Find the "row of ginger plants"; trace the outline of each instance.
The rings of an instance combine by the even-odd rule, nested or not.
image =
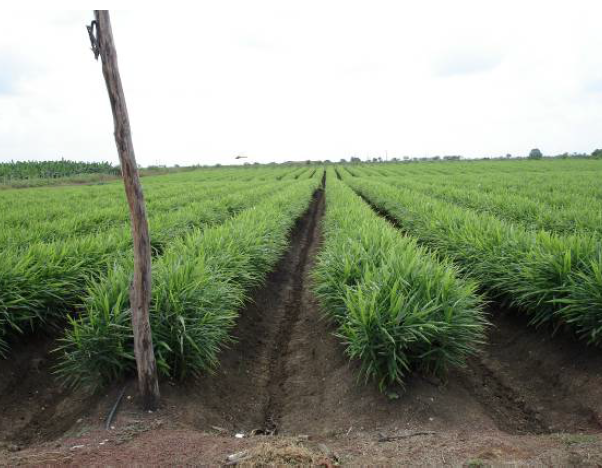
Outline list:
[[[346,346],[348,357],[361,361],[361,371],[366,380],[374,380],[382,390],[393,384],[402,384],[409,373],[416,370],[442,375],[450,366],[460,365],[484,343],[486,321],[475,283],[462,277],[451,263],[438,258],[410,238],[401,234],[381,218],[348,187],[330,177],[325,194],[324,239],[313,274],[313,285],[326,313],[336,325],[337,334]],[[197,231],[170,246],[155,263],[150,323],[161,378],[178,379],[197,377],[213,370],[219,365],[219,350],[231,343],[231,333],[241,308],[252,289],[260,285],[287,248],[295,221],[306,212],[319,186],[316,179],[296,183],[219,226]],[[71,322],[67,335],[61,342],[62,359],[58,372],[66,382],[73,384],[110,382],[134,371],[128,290],[131,264],[114,267],[106,277],[89,288],[85,312]]]
[[[383,389],[392,384],[402,384],[412,370],[443,375],[450,366],[462,365],[485,341],[486,322],[480,290],[491,291],[534,313],[533,322],[547,321],[548,307],[566,309],[571,304],[565,297],[549,296],[549,290],[538,291],[563,265],[535,261],[538,254],[558,241],[555,237],[536,236],[535,244],[513,237],[516,227],[506,229],[490,219],[475,224],[476,214],[436,204],[440,202],[420,194],[409,194],[387,184],[352,178],[341,183],[330,169],[324,219],[324,238],[313,274],[314,290],[332,321],[349,357],[360,361],[362,375]],[[169,244],[154,263],[155,273],[151,310],[153,337],[161,377],[175,379],[202,375],[218,366],[220,350],[231,342],[231,331],[251,289],[260,285],[285,250],[294,222],[306,211],[318,186],[317,178],[297,182],[219,225],[193,231]],[[70,319],[67,335],[61,341],[59,375],[70,384],[109,382],[134,371],[128,290],[131,268],[128,260],[114,261],[102,278],[87,283],[83,312]],[[405,234],[378,215],[357,193],[399,221]],[[500,271],[516,276],[513,291],[500,291]],[[474,262],[487,253],[490,264]],[[545,276],[538,284],[531,275],[539,273]],[[508,253],[510,246],[522,246],[520,252]],[[508,259],[521,257],[522,263],[510,264]],[[563,257],[564,267],[572,259]],[[463,248],[467,255],[457,254]]]
[[[395,220],[401,229],[435,252],[452,260],[463,272],[478,282],[480,291],[486,292],[489,298],[526,313],[533,326],[548,326],[554,330],[564,328],[589,344],[602,345],[602,247],[599,237],[583,233],[553,233],[547,230],[531,229],[520,223],[512,222],[489,213],[466,208],[399,184],[391,184],[367,178],[343,176],[346,183],[376,208]]]
[[[7,355],[11,345],[20,340],[20,336],[26,335],[36,330],[63,327],[68,315],[77,315],[84,312],[88,287],[99,282],[118,265],[125,265],[129,262],[131,247],[131,235],[128,226],[119,226],[90,234],[67,236],[53,242],[34,242],[22,248],[5,249],[2,253],[3,260],[0,264],[0,355]],[[242,187],[225,194],[223,186],[199,192],[193,202],[179,209],[156,213],[150,216],[151,242],[155,260],[171,245],[191,231],[219,224],[289,186],[292,182],[273,182]]]

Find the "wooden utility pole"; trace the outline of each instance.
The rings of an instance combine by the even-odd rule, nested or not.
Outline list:
[[[134,249],[134,270],[133,281],[130,291],[130,298],[135,354],[137,366],[139,390],[143,407],[147,410],[155,410],[160,398],[156,364],[149,318],[149,310],[151,295],[151,259],[150,238],[143,193],[139,178],[132,139],[128,113],[117,61],[117,55],[113,38],[109,12],[105,10],[94,10],[95,20],[87,27],[95,58],[101,57],[103,73],[111,105],[115,129],[114,134],[127,198],[129,206]]]

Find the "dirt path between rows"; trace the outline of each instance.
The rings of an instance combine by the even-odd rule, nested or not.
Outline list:
[[[479,356],[470,360],[466,370],[459,373],[461,382],[481,404],[489,408],[489,413],[500,430],[518,434],[530,433],[539,434],[564,432],[571,433],[595,433],[602,430],[602,354],[599,350],[588,347],[561,333],[552,338],[550,330],[535,331],[530,328],[525,317],[518,312],[493,307],[489,312],[493,326],[488,335],[488,342]]]
[[[405,389],[391,389],[388,397],[357,380],[357,364],[348,362],[333,325],[326,320],[312,291],[311,272],[322,241],[322,222],[325,206],[324,191],[317,192],[307,213],[295,224],[288,251],[242,311],[234,332],[237,342],[222,354],[219,371],[183,386],[162,381],[162,408],[153,414],[141,413],[134,404],[134,382],[127,383],[126,396],[110,431],[103,431],[104,420],[122,386],[117,384],[100,397],[79,398],[62,393],[55,404],[48,400],[54,418],[44,419],[40,410],[28,413],[29,426],[40,417],[38,426],[44,426],[40,437],[19,438],[19,430],[12,430],[10,440],[0,431],[0,463],[113,464],[222,464],[228,455],[241,452],[242,460],[325,464],[452,464],[506,462],[569,465],[601,464],[602,354],[563,336],[552,337],[545,331],[533,331],[519,314],[490,309],[492,323],[487,346],[462,369],[452,371],[445,382],[418,375],[411,376]],[[15,378],[9,392],[0,384],[0,403],[15,406],[1,419],[5,429],[26,410],[27,400],[19,400],[20,377]],[[75,404],[67,411],[70,400],[88,405]],[[9,445],[3,453],[2,436]],[[63,411],[67,418],[59,424]]]
[[[86,409],[97,403],[99,396],[93,393],[82,391],[75,391],[61,387],[54,377],[53,371],[57,361],[53,351],[57,344],[55,340],[46,336],[34,336],[25,344],[14,344],[10,358],[0,361],[0,448],[4,445],[22,447],[59,437],[72,427]]]
[[[526,315],[519,311],[512,311],[493,303],[488,306],[487,312],[492,325],[488,333],[487,342],[478,356],[468,360],[466,369],[453,371],[449,378],[449,384],[457,383],[468,391],[473,399],[479,402],[499,430],[516,434],[540,434],[560,432],[585,432],[594,433],[602,431],[602,351],[592,348],[561,332],[552,338],[552,329],[535,330],[529,325]],[[361,196],[372,209],[403,233],[404,228],[402,223]]]

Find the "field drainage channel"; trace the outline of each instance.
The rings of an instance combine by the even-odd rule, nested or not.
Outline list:
[[[273,434],[297,430],[296,426],[290,424],[291,400],[293,394],[305,391],[305,385],[292,383],[296,379],[301,377],[304,382],[316,378],[294,368],[298,352],[306,357],[312,353],[306,346],[298,346],[291,343],[299,333],[305,333],[305,322],[316,324],[314,304],[307,303],[313,297],[309,287],[309,271],[320,243],[321,223],[324,207],[324,186],[315,192],[309,208],[296,222],[289,236],[288,249],[268,275],[264,283],[250,294],[250,298],[240,312],[236,326],[232,333],[235,343],[221,354],[219,367],[215,375],[202,378],[188,390],[174,388],[169,403],[182,409],[182,417],[190,420],[195,427],[202,428],[218,426],[245,433]]]
[[[298,430],[299,423],[290,415],[294,412],[291,403],[307,392],[307,382],[322,386],[322,381],[315,382],[315,373],[307,370],[298,373],[297,365],[300,353],[306,359],[313,351],[306,346],[291,345],[291,340],[300,335],[307,335],[306,322],[316,326],[317,310],[309,285],[309,274],[320,242],[321,224],[324,208],[324,178],[322,187],[315,192],[308,208],[291,229],[287,251],[268,275],[264,284],[251,293],[251,299],[244,305],[233,333],[236,342],[222,352],[217,373],[180,385],[161,385],[164,417],[173,422],[188,424],[198,428],[227,427],[234,431],[273,434]],[[0,416],[0,445],[10,443],[21,448],[31,444],[55,439],[71,429],[79,418],[104,418],[115,399],[117,385],[106,390],[106,398],[62,389],[55,380],[51,370],[55,362],[50,352],[57,345],[53,339],[44,339],[43,344],[15,350],[18,360],[4,362],[0,374],[12,377],[0,383],[0,405],[4,410]],[[120,411],[117,426],[137,417],[137,408],[134,403],[125,401]],[[327,326],[320,323],[323,333],[330,336]],[[304,383],[291,383],[300,376]]]
[[[268,354],[268,360],[267,403],[264,410],[264,429],[267,434],[277,434],[288,391],[287,381],[289,376],[287,360],[290,355],[291,334],[304,307],[304,291],[308,274],[308,265],[310,258],[310,252],[313,252],[319,237],[319,221],[323,212],[324,201],[323,188],[316,193],[308,213],[299,221],[291,242],[292,247],[289,280],[279,305],[277,333]]]
[[[602,374],[602,354],[596,349],[591,349],[567,336],[551,336],[550,330],[535,330],[528,325],[526,317],[519,312],[507,310],[495,304],[489,304],[488,313],[493,326],[489,330],[487,343],[478,355],[469,359],[466,368],[453,371],[448,378],[466,389],[472,398],[477,401],[499,429],[511,434],[540,434],[562,432],[599,432],[602,427]],[[363,200],[378,214],[404,233],[402,224],[388,213],[373,204],[365,197],[358,193]]]

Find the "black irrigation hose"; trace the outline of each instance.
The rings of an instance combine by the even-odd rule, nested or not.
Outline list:
[[[121,391],[108,416],[106,421],[105,430],[110,430],[111,426],[111,423],[115,415],[119,405],[124,395],[127,385],[125,385]]]

